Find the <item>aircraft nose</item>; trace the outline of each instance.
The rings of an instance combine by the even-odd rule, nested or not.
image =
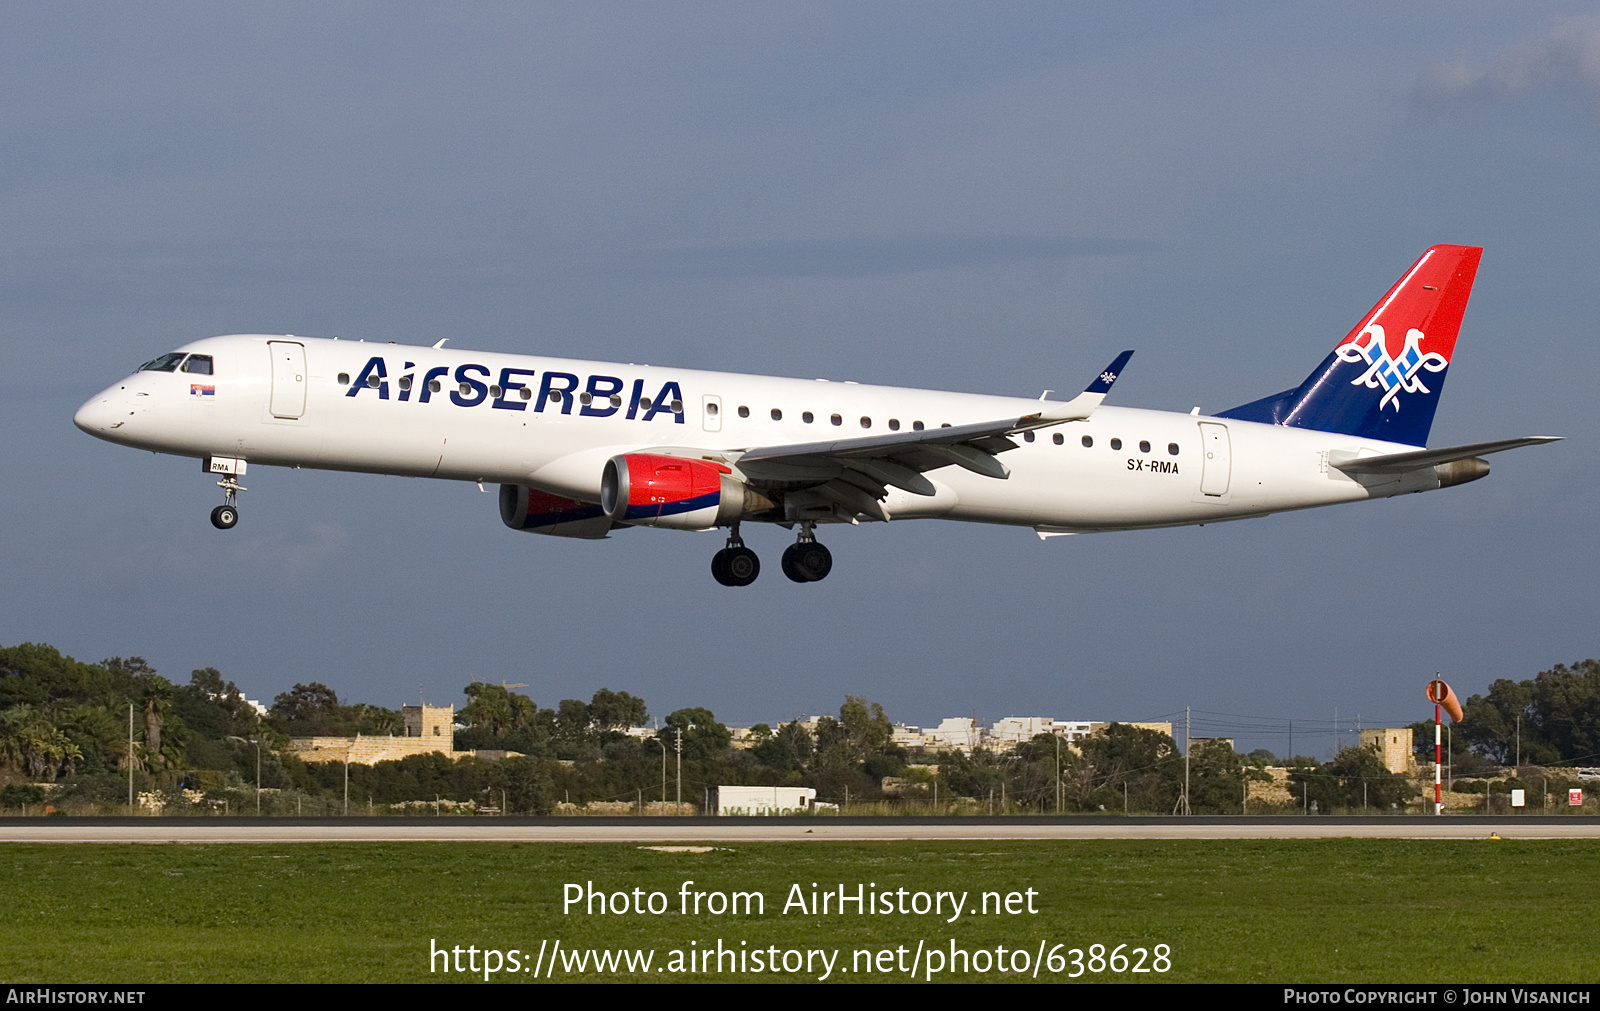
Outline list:
[[[95,396],[81,406],[74,415],[73,421],[76,427],[90,435],[99,435],[109,430],[114,409],[108,396],[103,393]]]

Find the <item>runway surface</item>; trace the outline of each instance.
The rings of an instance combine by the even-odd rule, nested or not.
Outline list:
[[[1600,819],[1580,817],[1412,817],[1344,818],[895,819],[884,818],[662,819],[565,818],[561,819],[416,818],[394,819],[0,818],[0,843],[164,843],[517,842],[676,845],[781,842],[828,842],[974,840],[1107,840],[1313,839],[1334,838],[1429,839],[1600,839]]]

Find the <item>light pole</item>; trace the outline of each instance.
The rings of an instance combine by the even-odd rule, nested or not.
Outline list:
[[[681,765],[682,743],[682,727],[676,727],[676,782],[675,813],[679,813],[681,809]]]
[[[256,749],[256,775],[255,779],[256,811],[259,818],[261,811],[261,755],[259,738],[255,739],[246,739],[231,735],[227,739],[244,743],[254,744]]]
[[[661,799],[663,804],[665,803],[666,793],[666,749],[665,742],[657,737],[653,737],[649,739],[651,740],[662,748],[661,759]]]

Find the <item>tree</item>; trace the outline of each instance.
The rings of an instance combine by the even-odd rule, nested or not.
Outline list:
[[[1528,680],[1496,679],[1486,695],[1471,695],[1464,706],[1466,719],[1459,729],[1472,749],[1500,764],[1512,764],[1520,754],[1522,761],[1537,764],[1577,763],[1600,757],[1600,661],[1587,659],[1568,666],[1560,663]]]
[[[798,720],[781,725],[775,733],[758,743],[752,751],[755,758],[760,764],[779,772],[796,772],[802,769],[813,754],[813,741],[810,734]]]
[[[1375,747],[1352,747],[1341,750],[1332,763],[1326,767],[1328,772],[1337,778],[1342,787],[1342,804],[1348,808],[1358,808],[1364,805],[1384,809],[1403,806],[1417,794],[1417,789],[1410,777],[1389,771]]]
[[[706,759],[720,756],[728,749],[733,735],[724,725],[716,721],[713,713],[708,709],[696,707],[677,710],[665,717],[665,726],[656,734],[670,749],[674,749],[678,730],[682,728],[683,752],[684,759]]]
[[[142,691],[142,705],[147,759],[154,767],[167,764],[163,749],[163,729],[173,704],[174,688],[170,681],[152,672],[140,678]]]
[[[1249,759],[1240,755],[1224,740],[1213,739],[1194,743],[1189,751],[1190,808],[1196,814],[1237,814],[1242,806],[1246,781],[1266,778]]]
[[[269,712],[274,719],[287,724],[314,724],[337,716],[339,701],[335,691],[319,681],[306,684],[296,683],[291,690],[276,696]]]
[[[1125,799],[1130,811],[1171,813],[1181,790],[1183,769],[1181,757],[1171,736],[1159,731],[1118,723],[1113,723],[1080,742],[1079,746],[1086,761],[1093,770],[1093,781],[1098,787],[1086,800],[1095,807],[1103,805],[1110,811],[1122,807]]]
[[[839,723],[843,730],[849,748],[857,761],[863,761],[868,757],[885,749],[889,744],[892,737],[892,727],[882,706],[857,696],[847,696],[845,703],[841,706]]]
[[[463,690],[471,701],[458,713],[458,719],[471,729],[483,731],[493,738],[502,739],[526,729],[532,724],[537,710],[536,704],[528,696],[513,692],[503,686],[474,681]]]
[[[618,731],[634,726],[642,726],[648,719],[648,711],[643,700],[626,692],[615,692],[602,688],[594,694],[589,705],[589,718],[600,731]]]

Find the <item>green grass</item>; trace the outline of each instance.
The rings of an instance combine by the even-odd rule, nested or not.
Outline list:
[[[620,973],[555,974],[557,980],[805,979],[821,974],[658,973],[672,950],[706,946],[838,949],[847,970],[854,950],[918,946],[1025,949],[1032,959],[1041,940],[1071,948],[1169,945],[1172,969],[1164,974],[1085,974],[1087,980],[1298,982],[1578,982],[1600,978],[1600,953],[1592,941],[1600,892],[1593,842],[1322,841],[754,844],[700,854],[654,852],[633,846],[439,843],[294,845],[8,845],[0,848],[0,889],[8,907],[0,925],[0,975],[15,982],[466,981],[472,974],[429,972],[430,938],[445,946],[522,951],[530,961],[544,940],[567,948],[656,948],[653,971],[641,977]],[[951,925],[932,915],[783,915],[784,898],[796,881],[804,887],[875,882],[878,889],[965,892],[1038,890],[1037,915],[966,915]],[[665,915],[563,915],[563,883],[591,881],[600,889],[666,892],[673,911]],[[691,878],[697,890],[760,890],[768,901],[765,916],[677,915],[680,884]],[[1018,976],[991,971],[943,978],[1002,980]],[[833,980],[864,981],[869,977],[834,969]],[[532,974],[501,973],[499,981],[532,982]],[[904,974],[874,974],[871,979],[906,982]]]

